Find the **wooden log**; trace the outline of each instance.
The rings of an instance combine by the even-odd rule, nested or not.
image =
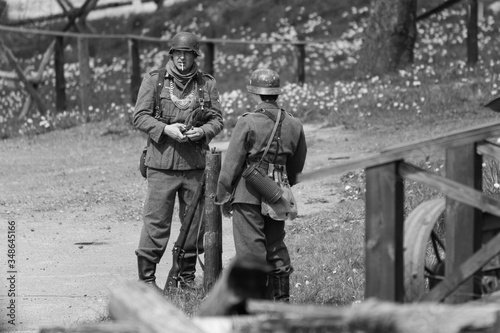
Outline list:
[[[446,250],[445,278],[447,280],[453,277],[453,272],[459,270],[462,264],[480,248],[482,243],[482,212],[474,206],[466,202],[456,200],[450,196],[445,192],[447,196],[446,202],[445,219],[446,235],[445,233]],[[447,179],[463,184],[471,190],[482,194],[482,157],[476,153],[476,147],[475,143],[470,143],[459,147],[449,148],[446,151],[445,171]],[[472,279],[462,284],[451,297],[447,298],[447,302],[461,303],[478,297],[481,293],[480,283],[476,283]],[[488,196],[483,195],[482,201],[478,203],[490,203]],[[481,280],[481,272],[477,272],[476,277],[477,282]],[[495,208],[499,209],[498,204]]]
[[[136,39],[128,39],[129,60],[128,64],[129,70],[130,80],[131,104],[135,105],[137,97],[141,83],[141,70],[140,66],[139,45],[139,41]]]
[[[60,113],[66,110],[67,106],[66,95],[66,82],[64,74],[64,65],[65,61],[64,52],[64,37],[56,37],[54,52],[54,60],[55,82],[56,104],[56,112]]]
[[[366,246],[366,281],[365,298],[374,297],[384,300],[399,302],[404,301],[403,234],[404,208],[404,195],[402,179],[398,175],[398,166],[400,162],[395,162],[366,169],[366,192],[365,197],[366,205],[366,234],[365,238]]]
[[[187,315],[168,302],[159,294],[145,284],[140,282],[127,282],[115,286],[112,289],[109,305],[109,313],[112,319],[119,322],[132,323],[139,328],[141,333],[162,333],[166,332],[175,333],[202,333],[203,331],[187,317]]]
[[[500,216],[500,200],[489,196],[480,191],[455,181],[426,171],[413,165],[406,163],[402,163],[399,168],[399,170],[402,176],[411,180],[425,184],[443,193],[448,197],[457,201],[476,208],[482,211],[498,216]],[[471,224],[473,223],[470,219],[467,223]]]
[[[205,225],[204,246],[205,252],[204,256],[205,260],[205,267],[203,279],[203,285],[206,291],[210,291],[216,282],[222,270],[222,216],[220,206],[215,204],[217,189],[217,183],[221,168],[221,152],[213,150],[206,154],[206,168],[205,207],[204,215],[205,219]]]
[[[86,121],[90,121],[89,109],[92,104],[91,97],[91,71],[89,61],[89,54],[88,39],[84,38],[78,38],[78,53],[80,69],[79,83],[80,99],[80,109],[83,116],[85,117]]]

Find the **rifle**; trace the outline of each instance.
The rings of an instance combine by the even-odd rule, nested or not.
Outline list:
[[[172,250],[173,258],[172,268],[169,272],[165,286],[164,291],[167,291],[172,288],[178,288],[178,284],[183,279],[180,275],[180,269],[181,269],[185,254],[184,246],[197,208],[202,195],[204,191],[206,177],[204,172],[190,203],[187,208],[184,215],[184,222],[180,230],[180,232]]]

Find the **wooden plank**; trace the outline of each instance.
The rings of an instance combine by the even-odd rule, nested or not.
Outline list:
[[[411,180],[425,184],[443,193],[448,197],[460,202],[476,208],[484,212],[500,216],[500,200],[489,196],[480,191],[474,189],[460,183],[435,174],[430,173],[413,165],[406,163],[400,163],[399,171],[402,176]],[[469,223],[473,223],[470,220]]]
[[[404,208],[404,198],[403,183],[398,174],[399,161],[366,169],[366,192],[365,196],[366,206],[366,281],[365,298],[375,297],[379,299],[400,302],[404,301],[403,234]]]
[[[222,216],[220,206],[215,204],[215,193],[217,193],[217,184],[221,168],[221,152],[213,150],[206,154],[206,177],[204,217],[205,221],[204,250],[205,266],[203,278],[203,285],[205,290],[208,291],[214,286],[222,271]]]
[[[447,196],[445,215],[445,222],[446,232],[445,236],[446,246],[446,255],[445,276],[446,278],[455,271],[471,256],[481,247],[482,241],[482,212],[474,206]],[[446,153],[445,170],[447,178],[451,180],[462,184],[471,190],[482,193],[482,157],[476,153],[476,145],[474,143],[447,149]],[[478,296],[481,293],[480,284],[475,282],[471,279],[460,286],[453,295],[446,300],[447,302],[460,303],[473,299],[474,295]],[[482,194],[483,199],[478,202],[478,204],[489,203],[489,197]],[[475,280],[480,281],[480,273]],[[500,209],[497,203],[495,208]]]
[[[41,114],[44,115],[47,113],[48,109],[42,99],[38,94],[36,90],[33,86],[31,82],[28,80],[12,52],[4,43],[0,42],[0,44],[3,48],[6,56],[9,62],[14,69],[16,73],[19,78],[23,83],[26,90],[36,104]]]
[[[129,61],[128,63],[129,65],[130,84],[131,98],[132,105],[135,105],[137,97],[141,83],[141,72],[139,50],[139,41],[135,39],[128,39]]]
[[[491,124],[474,126],[467,129],[452,132],[441,136],[437,136],[432,138],[394,146],[381,150],[382,153],[392,153],[416,150],[420,150],[436,146],[436,147],[449,148],[458,147],[463,145],[480,141],[496,136],[500,136],[500,122],[496,122]]]
[[[495,159],[495,160],[500,161],[500,146],[497,145],[492,143],[486,142],[477,145],[477,153],[481,155],[485,155]]]
[[[478,126],[441,136],[436,137],[429,139],[401,145],[385,149],[379,153],[337,165],[329,166],[298,175],[299,182],[302,182],[330,176],[344,172],[359,169],[363,169],[375,166],[381,164],[390,163],[404,158],[411,154],[416,150],[421,150],[426,149],[434,145],[444,147],[452,147],[463,144],[463,142],[468,143],[479,141],[496,136],[500,136],[500,121],[490,125],[484,125]]]
[[[109,313],[112,319],[118,322],[133,323],[139,328],[140,332],[157,333],[171,332],[172,333],[202,333],[203,331],[187,317],[187,315],[170,303],[166,302],[165,298],[144,283],[138,282],[125,282],[112,287],[109,305]]]
[[[64,65],[65,61],[64,52],[64,41],[63,37],[56,37],[56,40],[54,50],[54,60],[55,82],[56,104],[56,112],[60,113],[66,110],[67,106],[66,93],[66,82],[64,74]]]
[[[80,103],[80,109],[83,116],[85,117],[86,121],[90,121],[89,113],[89,109],[92,104],[91,97],[91,71],[89,61],[89,52],[88,39],[84,38],[78,38],[78,53],[80,69],[79,81]]]
[[[457,288],[477,272],[494,257],[500,253],[500,234],[498,234],[476,252],[452,271],[446,275],[446,278],[421,298],[421,301],[429,301],[438,302],[443,300],[450,296]],[[448,256],[445,261],[448,263]]]

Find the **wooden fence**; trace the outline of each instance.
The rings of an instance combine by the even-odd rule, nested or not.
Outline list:
[[[94,39],[117,39],[126,41],[128,46],[128,73],[130,80],[130,93],[131,103],[135,104],[142,77],[142,68],[140,62],[140,56],[141,42],[168,44],[170,40],[134,35],[104,35],[84,33],[75,33],[64,31],[53,31],[29,29],[0,25],[0,31],[27,34],[50,36],[55,37],[55,41],[49,48],[43,61],[43,66],[48,65],[48,57],[54,55],[54,60],[56,105],[56,111],[60,112],[66,110],[66,83],[64,77],[64,47],[65,39],[72,38],[77,39],[79,64],[80,64],[80,108],[85,112],[92,103],[91,97],[91,75],[89,49],[89,42]],[[204,71],[213,75],[216,47],[223,47],[228,44],[261,45],[293,45],[295,49],[296,63],[295,74],[297,82],[302,86],[306,80],[305,64],[307,55],[306,45],[332,42],[334,40],[294,41],[273,41],[214,39],[204,39],[200,41],[204,49]],[[12,51],[4,43],[3,48],[7,50],[10,62],[15,72],[0,71],[0,77],[8,80],[17,79],[22,80],[27,88],[28,95],[32,97],[41,113],[45,114],[48,109],[32,87],[39,83],[40,77],[35,78],[25,75]]]

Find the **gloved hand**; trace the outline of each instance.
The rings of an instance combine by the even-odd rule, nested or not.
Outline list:
[[[226,202],[222,204],[221,209],[223,216],[228,217],[226,218],[231,218],[232,216],[232,206],[231,202]]]

